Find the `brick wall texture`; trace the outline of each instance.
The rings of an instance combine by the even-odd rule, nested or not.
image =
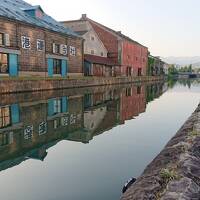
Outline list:
[[[0,18],[0,32],[3,33],[9,34],[10,42],[10,46],[5,48],[8,48],[21,51],[21,55],[19,57],[19,71],[40,72],[47,72],[47,63],[46,54],[53,54],[53,43],[60,44],[68,44],[68,55],[66,56],[68,60],[68,67],[69,65],[68,72],[71,73],[83,73],[83,42],[82,38],[68,36],[48,30],[39,28],[39,27],[29,25],[24,23],[25,24],[15,21],[10,21],[4,18]],[[22,36],[30,37],[31,43],[31,48],[27,50],[22,48],[21,39]],[[45,51],[37,51],[37,39],[45,40]],[[71,56],[69,53],[69,46],[73,46],[76,47],[76,56]],[[62,54],[56,54],[59,56],[63,56]]]
[[[116,65],[120,65],[121,66],[121,70],[120,71],[121,75],[127,75],[127,67],[131,67],[131,75],[134,76],[138,76],[138,69],[141,69],[141,75],[146,75],[147,68],[148,54],[148,48],[136,42],[121,35],[116,33],[108,28],[103,26],[103,25],[96,23],[90,20],[90,23],[98,35],[101,40],[108,51],[108,57],[109,57],[114,61]]]

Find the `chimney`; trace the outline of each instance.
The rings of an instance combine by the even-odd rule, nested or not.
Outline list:
[[[80,19],[84,20],[87,19],[87,14],[82,14],[82,18]]]
[[[120,34],[122,34],[122,32],[120,31],[116,31]]]

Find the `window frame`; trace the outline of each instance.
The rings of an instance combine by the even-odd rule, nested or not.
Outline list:
[[[132,67],[127,67],[126,71],[127,69],[127,76],[129,76],[127,77],[132,76]]]
[[[131,97],[132,95],[132,88],[126,88],[126,97]]]
[[[140,95],[142,90],[142,87],[141,86],[137,86],[137,94]]]
[[[139,77],[142,76],[142,68],[138,68],[138,75]]]
[[[0,128],[5,128],[11,126],[12,124],[11,110],[10,106],[2,106],[4,107],[0,107],[0,120],[1,118],[0,123]],[[6,109],[8,109],[8,115],[4,114],[6,113]],[[8,119],[9,123],[5,123],[8,121],[5,119]]]
[[[2,35],[2,45],[1,43],[1,39],[0,42],[0,46],[4,46],[5,44],[5,34],[1,32],[0,31],[0,35]]]
[[[55,52],[53,53],[57,54],[60,54],[60,44],[56,44],[55,42],[54,46],[55,44]]]
[[[62,99],[55,99],[54,102],[54,107],[53,105],[54,113],[55,115],[61,113],[62,113]]]
[[[0,53],[0,59],[1,57],[1,55],[6,55],[7,57],[6,61],[7,59],[7,63],[2,63],[2,64],[6,65],[5,64],[7,65],[7,69],[6,72],[2,73],[1,70],[1,66],[0,69],[0,74],[9,74],[9,54],[5,53]],[[1,63],[1,60],[0,61]]]
[[[61,75],[62,71],[62,60],[58,59],[53,59],[53,74],[56,75]]]

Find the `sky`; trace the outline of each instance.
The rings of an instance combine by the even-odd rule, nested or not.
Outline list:
[[[200,4],[200,0],[123,0],[75,0],[71,1],[67,0],[24,0],[33,5],[41,5],[44,11],[49,15],[59,21],[79,19],[82,14],[87,14],[88,17],[113,29],[119,31],[144,45],[148,47],[152,55],[165,57],[170,56],[200,56],[200,16],[199,12]]]

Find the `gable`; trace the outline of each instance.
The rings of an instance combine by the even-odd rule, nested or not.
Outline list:
[[[93,27],[95,29],[99,31],[99,34],[103,34],[104,31],[104,35],[106,32],[108,37],[109,34],[109,37],[114,38],[115,38],[119,41],[120,40],[128,41],[132,43],[136,44],[143,47],[147,49],[147,47],[134,40],[127,36],[121,33],[121,31],[116,31],[103,25],[88,18],[87,18],[90,23]],[[112,42],[112,39],[111,40]]]
[[[94,50],[94,55],[100,56],[107,57],[107,54],[108,52],[106,48],[98,36],[98,35],[94,30],[90,24],[88,24],[89,28],[89,31],[83,36],[86,41],[85,40],[86,54],[91,54],[91,50]]]
[[[117,36],[116,36],[113,34],[107,31],[103,28],[90,21],[89,22],[90,24],[98,36],[99,38],[102,42],[105,47],[108,51],[110,53],[118,53],[115,51],[118,51],[118,40]]]
[[[34,17],[42,19],[42,18],[44,14],[44,12],[40,6],[32,6],[31,8],[25,9],[24,8],[24,12],[25,12],[31,16]]]
[[[86,20],[75,20],[73,21],[68,21],[62,22],[66,27],[70,28],[78,34],[82,36],[85,40],[84,51],[85,49],[85,54],[92,54],[98,56],[102,56],[103,53],[103,57],[107,57],[107,54],[108,52],[106,48],[101,40],[98,36],[98,35],[93,28],[90,23]],[[91,53],[92,50],[95,53]]]
[[[61,22],[64,26],[69,28],[73,30],[74,32],[81,33],[83,35],[82,33],[87,32],[88,32],[90,28],[89,27],[87,21],[83,20],[76,20],[72,21],[67,21]]]

